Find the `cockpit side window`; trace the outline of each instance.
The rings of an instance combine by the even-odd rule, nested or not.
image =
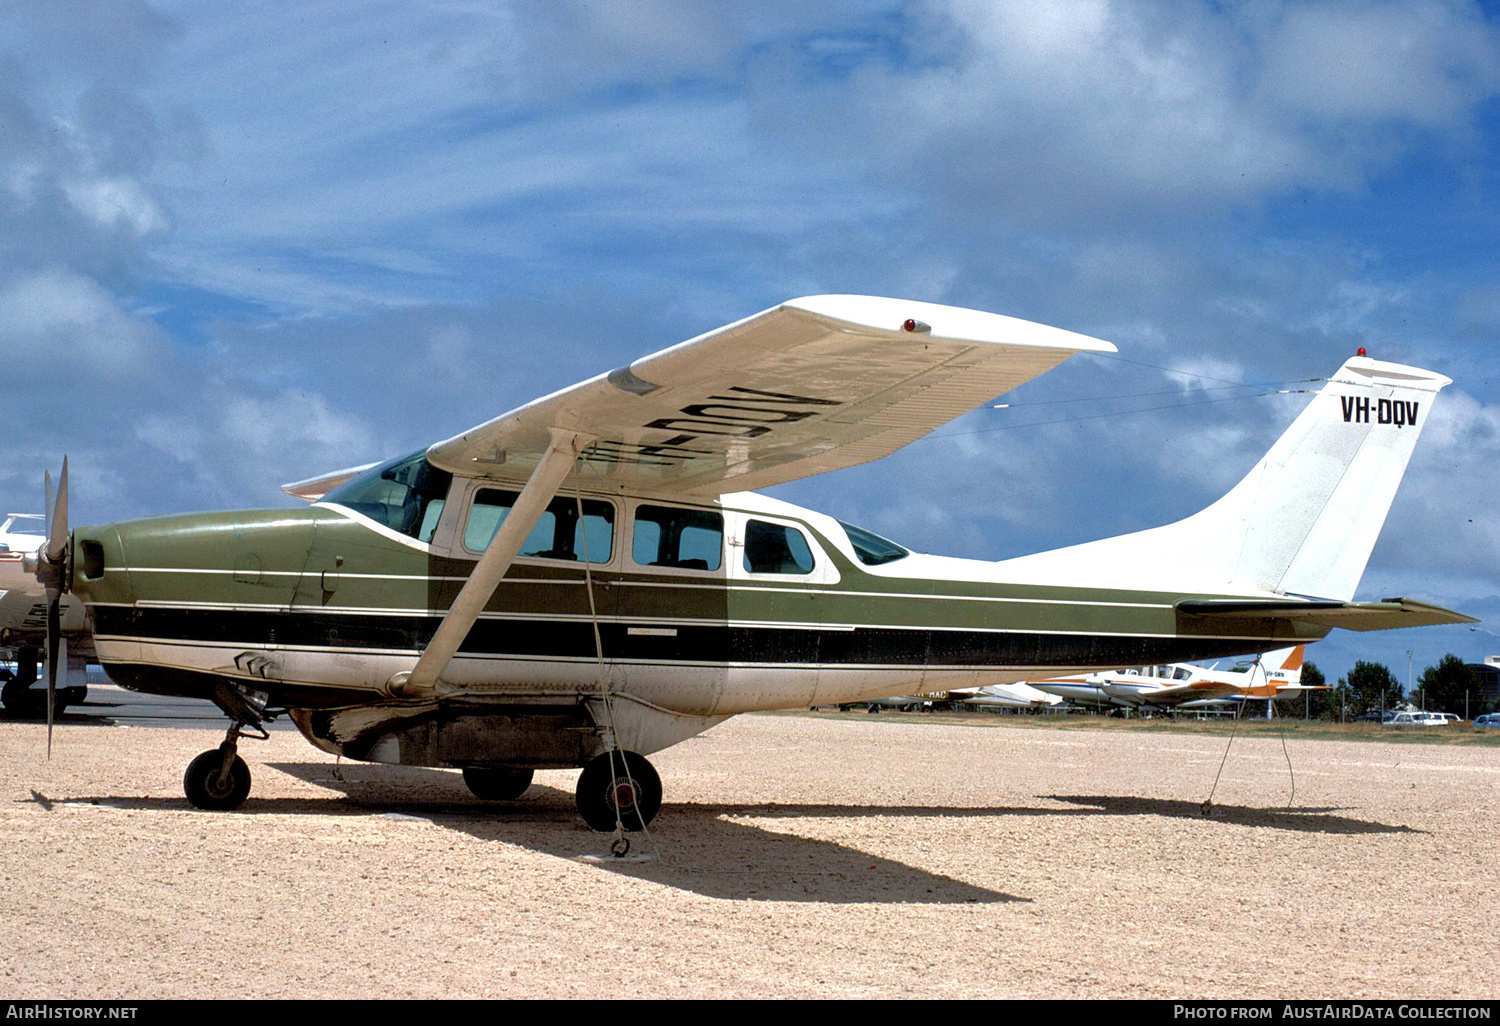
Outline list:
[[[747,572],[802,575],[812,573],[815,564],[813,555],[803,534],[795,528],[751,519],[747,525],[744,549],[743,567]]]
[[[589,563],[607,563],[611,558],[615,511],[611,503],[595,500],[582,501],[583,519],[579,520],[577,500],[571,496],[559,496],[550,503],[522,545],[517,556],[575,561],[585,552]],[[483,553],[508,515],[519,495],[516,491],[485,488],[478,491],[471,506],[463,537],[464,547],[472,552]]]
[[[384,463],[353,478],[327,494],[322,501],[338,504],[362,514],[383,525],[425,543],[430,542],[452,481],[452,475],[430,464],[424,450]]]
[[[865,565],[876,566],[896,561],[910,554],[908,550],[874,533],[847,523],[840,521],[840,525],[845,531],[858,559]]]

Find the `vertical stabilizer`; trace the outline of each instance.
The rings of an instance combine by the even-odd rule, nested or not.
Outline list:
[[[1435,397],[1451,380],[1431,371],[1359,357],[1349,360],[1337,371],[1260,462],[1226,495],[1196,515],[1163,527],[1008,561],[1002,565],[1017,578],[1055,581],[1109,578],[1143,588],[1161,587],[1227,593],[1277,593],[1347,601],[1352,599]]]
[[[1357,357],[1346,362],[1251,473],[1225,497],[1198,516],[1220,524],[1241,546],[1229,574],[1232,581],[1278,592],[1342,600],[1352,599],[1438,391],[1451,382],[1446,377],[1414,368]]]
[[[1300,684],[1306,645],[1299,645],[1294,647],[1267,653],[1262,657],[1262,662],[1266,669],[1269,677],[1283,684]]]

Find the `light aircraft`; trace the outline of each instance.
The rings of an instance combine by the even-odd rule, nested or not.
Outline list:
[[[11,715],[34,717],[43,715],[47,692],[35,687],[47,630],[47,595],[35,575],[23,570],[24,554],[36,552],[45,539],[45,518],[43,514],[6,513],[0,524],[0,650],[0,654],[15,661],[15,672],[0,668],[0,700]],[[62,597],[59,610],[59,661],[65,677],[53,690],[54,712],[61,713],[67,705],[81,703],[86,696],[86,661],[92,651],[83,603]]]
[[[1064,705],[1064,700],[1056,695],[1047,693],[1024,682],[1017,682],[964,689],[956,689],[949,692],[950,699],[961,702],[967,706],[979,708],[1016,708],[1041,709]]]
[[[1271,652],[1228,671],[1182,663],[1141,666],[1033,681],[1033,688],[1076,705],[1098,708],[1202,708],[1211,703],[1237,701],[1247,698],[1270,699],[1303,692],[1300,679],[1305,646],[1300,645]]]
[[[1301,683],[1305,646],[1265,654],[1250,664],[1235,667],[1231,674],[1242,677],[1238,687],[1228,695],[1217,698],[1205,698],[1183,703],[1181,708],[1189,709],[1238,704],[1257,700],[1266,702],[1265,717],[1273,719],[1276,700],[1292,699],[1313,690],[1330,690],[1331,685],[1305,685]]]
[[[1252,662],[1225,671],[1182,664],[1158,667],[1140,667],[1107,675],[1101,686],[1109,696],[1134,706],[1202,708],[1209,704],[1243,700],[1249,698],[1269,700],[1308,690],[1299,684],[1306,645],[1299,645],[1264,654]]]
[[[30,559],[54,607],[66,591],[88,605],[99,659],[114,681],[130,689],[213,700],[232,721],[223,744],[192,761],[183,783],[198,808],[238,808],[252,785],[236,743],[284,712],[315,747],[360,761],[458,768],[479,797],[516,798],[539,768],[581,767],[575,801],[586,823],[602,831],[644,828],[661,806],[661,781],[645,757],[743,712],[819,705],[1020,680],[1045,672],[1213,657],[1318,639],[1336,626],[1360,630],[1472,621],[1414,600],[1351,601],[1432,400],[1448,378],[1360,356],[1345,362],[1247,478],[1207,510],[1166,527],[999,562],[922,555],[832,517],[747,491],[878,459],[1077,354],[1113,352],[1108,342],[999,315],[888,298],[823,296],[793,300],[534,401],[413,454],[284,486],[313,503],[297,510],[201,513],[68,528],[66,461],[43,550]]]

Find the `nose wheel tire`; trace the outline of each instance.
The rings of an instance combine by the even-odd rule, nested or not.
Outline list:
[[[596,831],[610,832],[616,829],[616,815],[626,831],[640,831],[653,820],[660,808],[662,797],[661,779],[649,762],[637,753],[617,751],[600,755],[589,762],[580,775],[575,796],[578,811],[587,824]]]
[[[534,773],[532,769],[477,768],[471,767],[462,770],[464,782],[473,795],[481,799],[495,801],[509,801],[519,799],[530,786]]]
[[[184,791],[190,803],[197,808],[212,811],[229,811],[239,808],[248,796],[251,786],[251,774],[242,758],[233,755],[228,772],[223,772],[224,754],[219,748],[203,752],[189,764],[184,777]]]

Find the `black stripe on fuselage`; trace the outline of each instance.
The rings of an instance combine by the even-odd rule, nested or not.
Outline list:
[[[659,662],[819,665],[870,665],[975,667],[1117,666],[1170,662],[1238,654],[1267,644],[1262,640],[874,627],[848,629],[676,623],[657,634],[630,633],[631,623],[599,622],[604,659]],[[326,613],[310,611],[142,608],[95,606],[95,634],[105,638],[134,638],[241,645],[256,648],[422,651],[443,619],[439,615]],[[460,646],[460,654],[536,658],[594,656],[593,625],[587,620],[480,619]]]

